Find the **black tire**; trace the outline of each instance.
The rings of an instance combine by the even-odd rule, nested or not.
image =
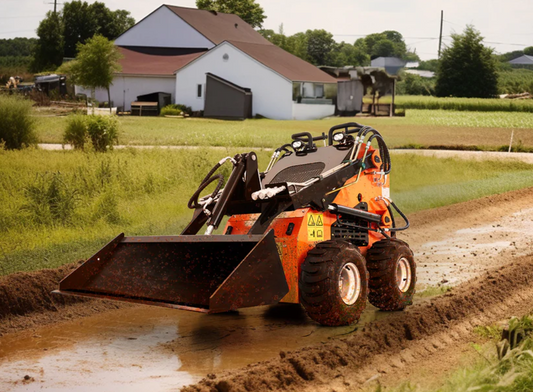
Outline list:
[[[416,266],[412,252],[406,242],[393,238],[391,239],[386,239],[376,242],[368,251],[366,257],[368,270],[370,275],[369,286],[370,290],[369,297],[369,302],[376,307],[382,310],[391,311],[403,310],[406,306],[411,305],[415,291],[416,279]],[[403,280],[398,274],[398,268],[402,269],[398,266],[403,266],[404,273]]]
[[[356,247],[350,243],[340,240],[331,240],[318,243],[314,249],[310,250],[302,266],[302,272],[299,280],[300,300],[310,318],[323,325],[330,326],[348,325],[357,321],[365,308],[368,294],[368,274],[364,258]],[[344,286],[346,292],[342,293],[339,285],[342,273],[344,273],[344,281],[360,282],[352,287],[351,296],[347,285]],[[348,302],[343,301],[343,293],[345,298]],[[355,288],[359,287],[359,291]]]

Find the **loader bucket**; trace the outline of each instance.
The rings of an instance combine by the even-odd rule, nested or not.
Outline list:
[[[95,297],[163,306],[207,313],[223,312],[240,308],[278,303],[288,291],[288,287],[272,230],[265,235],[209,235],[146,237],[125,237],[121,234],[59,283],[59,294]]]

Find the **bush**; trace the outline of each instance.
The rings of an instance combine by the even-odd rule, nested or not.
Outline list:
[[[32,106],[32,102],[16,96],[0,96],[0,141],[3,141],[5,149],[20,149],[37,143],[37,137],[34,128],[34,121],[31,116]]]
[[[83,150],[88,140],[87,120],[86,122],[87,116],[79,114],[75,114],[77,115],[72,115],[67,118],[67,126],[65,131],[63,135],[63,140],[65,144],[71,144],[75,150]]]
[[[114,145],[118,143],[118,123],[116,119],[112,117],[93,115],[86,116],[87,128],[87,135],[91,140],[94,150],[98,152],[105,152],[108,150],[112,150]]]
[[[533,71],[525,69],[515,69],[515,70],[499,72],[498,77],[498,89],[500,94],[514,94],[519,93],[528,92],[533,94]]]
[[[435,89],[435,79],[424,78],[418,75],[405,73],[401,76],[401,80],[397,84],[397,95],[421,95],[425,96],[434,95]]]
[[[168,105],[162,108],[160,114],[162,116],[170,115],[177,116],[182,114],[182,110],[175,104],[170,104],[172,105]]]

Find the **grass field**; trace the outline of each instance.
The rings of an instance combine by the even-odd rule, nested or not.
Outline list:
[[[89,256],[121,232],[132,235],[178,234],[191,217],[191,211],[186,208],[187,201],[209,169],[222,157],[236,153],[238,149],[165,150],[161,149],[147,150],[125,149],[106,154],[98,154],[69,151],[0,151],[0,274],[57,266]],[[533,186],[532,165],[517,162],[463,161],[399,154],[393,156],[392,195],[399,206],[408,213],[423,209],[445,205],[505,191]],[[269,152],[257,151],[262,169],[267,165]]]
[[[509,144],[511,129],[514,129],[514,142],[533,149],[533,114],[498,112],[487,113],[477,112],[471,113],[440,110],[408,110],[406,117],[384,118],[355,118],[358,122],[375,127],[384,135],[389,146],[395,148],[413,145],[424,147],[437,146],[477,146],[482,149],[496,150]],[[330,127],[343,122],[354,121],[354,118],[331,118],[311,121],[278,121],[265,119],[240,121],[229,121],[195,118],[188,119],[136,117],[121,117],[119,120],[121,128],[120,144],[133,145],[188,145],[275,148],[288,141],[293,133],[308,131],[315,135],[328,131]],[[41,143],[61,143],[64,130],[66,126],[67,117],[39,117],[37,123],[37,132]]]
[[[395,102],[398,108],[410,109],[437,110],[468,111],[473,112],[477,111],[482,112],[524,112],[533,113],[533,100],[521,100],[501,99],[497,98],[491,99],[461,98],[450,97],[448,98],[441,98],[430,96],[413,96],[405,95],[395,97]],[[390,102],[391,97],[385,97],[379,101],[384,104]],[[368,96],[364,101],[369,101]]]

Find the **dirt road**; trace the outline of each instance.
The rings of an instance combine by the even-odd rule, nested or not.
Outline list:
[[[415,251],[418,267],[420,292],[433,285],[461,286],[434,302],[420,296],[408,312],[392,313],[379,312],[369,305],[358,325],[349,327],[325,328],[312,323],[299,306],[285,305],[258,308],[213,316],[140,306],[126,305],[118,309],[95,301],[43,310],[39,313],[0,319],[0,389],[4,391],[62,390],[89,391],[103,390],[122,391],[173,391],[216,372],[192,390],[222,390],[230,385],[235,390],[245,390],[247,385],[262,386],[291,390],[341,390],[359,385],[377,375],[384,379],[414,362],[427,359],[428,355],[465,339],[475,324],[532,310],[533,291],[526,282],[533,281],[532,258],[522,257],[531,253],[533,225],[530,217],[533,212],[533,188],[419,213],[412,216],[412,228],[404,237]],[[501,266],[509,266],[488,277],[485,272]],[[259,361],[270,361],[242,370],[237,369]],[[477,282],[467,281],[476,276],[484,278]]]

